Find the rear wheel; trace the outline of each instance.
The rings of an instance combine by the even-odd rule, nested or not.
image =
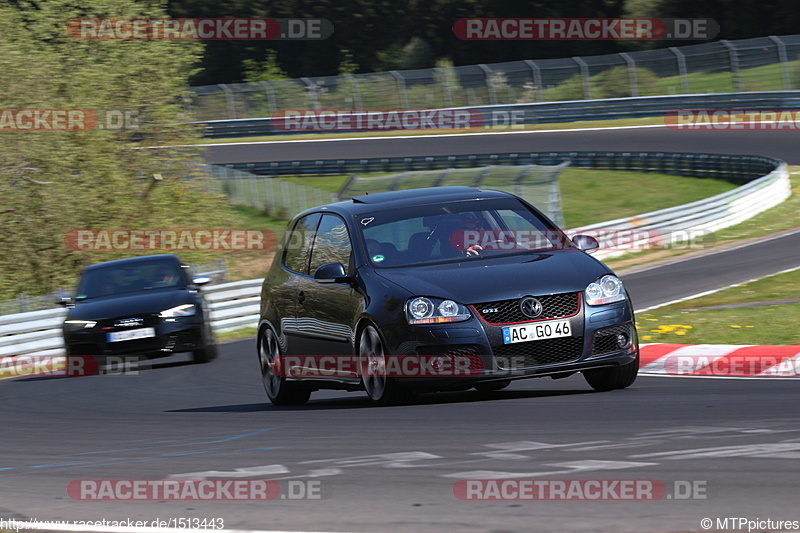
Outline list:
[[[376,405],[385,406],[405,403],[411,399],[412,393],[398,384],[397,379],[386,375],[386,358],[383,343],[376,328],[369,324],[362,331],[359,337],[358,352],[361,361],[360,365],[362,384],[371,402]]]
[[[258,344],[258,353],[263,385],[271,403],[276,406],[302,405],[308,402],[311,392],[308,387],[300,383],[288,381],[280,373],[280,349],[277,337],[269,327],[263,329],[259,335]]]
[[[597,391],[607,391],[626,388],[634,383],[638,374],[639,364],[639,356],[637,355],[636,359],[632,362],[621,366],[583,371],[584,376],[589,385]]]
[[[489,382],[479,383],[474,386],[475,390],[482,392],[487,392],[496,391],[504,389],[510,385],[512,381],[509,379],[504,380]]]

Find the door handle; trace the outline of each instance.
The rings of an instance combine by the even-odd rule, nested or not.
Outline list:
[[[305,299],[305,296],[303,291],[301,291],[298,295],[298,302],[302,305]]]

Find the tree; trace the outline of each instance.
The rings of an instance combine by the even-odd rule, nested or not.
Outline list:
[[[0,239],[0,297],[7,298],[17,293],[42,294],[59,285],[71,285],[78,270],[89,263],[136,254],[130,251],[87,253],[65,247],[64,236],[73,229],[106,228],[206,227],[225,222],[224,199],[197,186],[199,158],[196,151],[169,146],[191,144],[199,137],[191,128],[180,126],[183,90],[203,49],[199,43],[183,41],[80,40],[66,35],[67,21],[80,18],[119,17],[159,18],[166,15],[161,9],[129,0],[111,0],[101,3],[71,0],[21,1],[0,6],[0,110],[71,110],[85,119],[82,130],[15,130],[0,120],[0,223],[3,228]],[[208,256],[196,253],[183,258],[207,262]],[[157,174],[164,178],[156,183],[153,176]],[[124,124],[110,121],[122,117]],[[92,128],[95,115],[99,123]]]

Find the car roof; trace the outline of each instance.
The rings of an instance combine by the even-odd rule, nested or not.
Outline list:
[[[158,254],[156,255],[150,255],[127,258],[93,264],[86,267],[85,270],[92,270],[96,268],[104,268],[110,266],[122,266],[133,265],[140,263],[150,262],[154,260],[167,260],[181,265],[180,259],[175,254]]]
[[[402,190],[360,195],[348,200],[317,207],[310,209],[298,214],[295,218],[317,211],[330,211],[345,215],[354,215],[382,210],[416,206],[427,204],[456,201],[504,198],[515,197],[511,194],[499,191],[478,189],[465,186],[445,186]]]

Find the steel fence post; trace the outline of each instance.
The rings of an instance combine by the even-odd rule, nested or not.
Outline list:
[[[776,36],[768,36],[776,45],[778,50],[779,62],[780,62],[784,88],[786,90],[792,90],[792,83],[788,65],[788,60],[785,43]]]
[[[588,100],[592,99],[591,86],[588,69],[588,65],[578,56],[572,58],[579,67],[580,68],[583,85],[584,98]]]
[[[629,54],[623,52],[618,54],[627,64],[628,68],[629,77],[631,93],[631,97],[636,97],[640,96],[638,82],[638,74],[636,70],[635,61],[631,58]]]
[[[681,81],[681,85],[683,94],[689,94],[689,89],[685,57],[681,51],[675,47],[671,47],[669,48],[676,57],[677,62]]]

